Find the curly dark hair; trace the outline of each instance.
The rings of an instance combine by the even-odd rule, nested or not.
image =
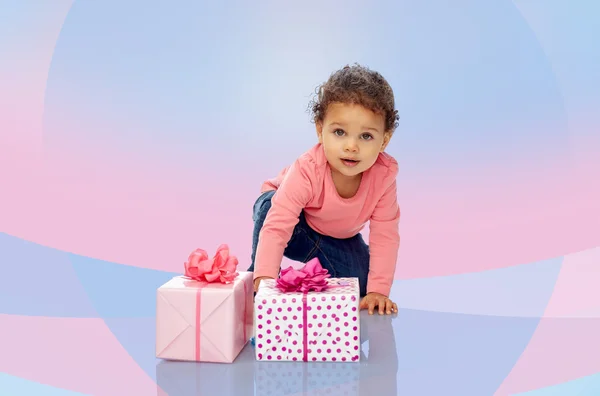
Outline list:
[[[393,133],[397,127],[399,118],[398,112],[395,108],[395,101],[393,91],[390,85],[380,73],[358,64],[347,65],[331,74],[328,80],[316,88],[315,97],[309,104],[309,109],[314,123],[323,122],[328,106],[332,103],[358,104],[385,117],[385,132]]]

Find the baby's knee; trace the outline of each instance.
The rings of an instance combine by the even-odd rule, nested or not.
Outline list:
[[[265,222],[264,221],[271,207],[271,199],[272,195],[269,191],[260,197],[255,204],[254,208],[254,212],[253,221]]]
[[[271,207],[271,200],[265,200],[260,206],[257,211],[257,220],[264,222],[265,219]]]

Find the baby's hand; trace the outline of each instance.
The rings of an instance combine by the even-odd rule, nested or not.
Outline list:
[[[273,278],[266,276],[262,276],[264,277],[259,277],[254,280],[254,291],[257,292],[259,287],[260,281],[264,279],[271,279]]]
[[[368,309],[370,315],[372,315],[376,306],[379,308],[379,314],[383,316],[384,310],[386,314],[397,313],[398,309],[396,303],[394,303],[387,297],[379,293],[371,292],[366,295],[361,301],[360,305],[360,309]]]

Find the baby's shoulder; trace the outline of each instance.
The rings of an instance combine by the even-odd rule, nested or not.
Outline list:
[[[319,151],[319,147],[315,146],[299,155],[289,167],[285,169],[284,174],[285,172],[284,178],[290,180],[288,183],[299,183],[312,189],[313,193],[317,193],[324,181],[325,170],[326,166],[326,158]]]
[[[397,160],[392,156],[385,152],[381,152],[376,161],[372,167],[372,172],[375,176],[376,179],[381,180],[385,184],[389,184],[394,181],[395,181],[399,171],[399,166]]]
[[[324,152],[320,144],[319,144],[301,154],[295,161],[296,166],[312,175],[312,176],[316,176],[321,173],[324,172],[327,162]]]

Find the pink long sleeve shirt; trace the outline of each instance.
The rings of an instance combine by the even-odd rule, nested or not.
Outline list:
[[[398,165],[394,158],[385,153],[381,153],[373,166],[363,173],[360,186],[356,194],[351,198],[347,199],[340,197],[333,182],[331,171],[321,144],[317,144],[298,158],[292,165],[284,169],[276,178],[268,180],[263,184],[261,191],[277,190],[271,200],[271,206],[260,233],[255,260],[254,278],[265,276],[277,278],[285,249],[298,222],[300,213],[304,210],[306,220],[309,226],[319,233],[336,238],[349,238],[360,232],[369,221],[369,241],[370,259],[367,292],[376,292],[388,296],[393,282],[400,240],[399,233],[400,208],[397,201],[396,180]]]

